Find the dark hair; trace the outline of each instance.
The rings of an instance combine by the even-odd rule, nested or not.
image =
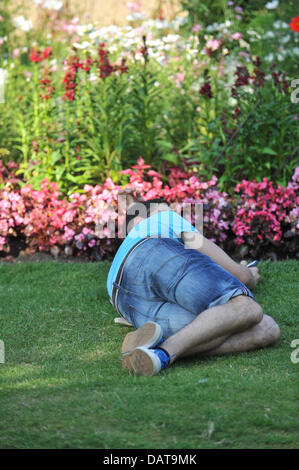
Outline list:
[[[125,222],[126,232],[127,234],[128,232],[128,228],[129,224],[134,218],[140,214],[140,207],[141,203],[146,210],[146,217],[149,217],[150,215],[151,204],[159,204],[163,203],[168,205],[167,201],[163,198],[154,198],[156,199],[152,199],[144,201],[139,201],[133,204],[130,208],[130,214],[126,214]]]

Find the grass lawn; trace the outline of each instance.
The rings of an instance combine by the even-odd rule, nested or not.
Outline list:
[[[298,318],[298,262],[291,260],[277,263],[265,262],[260,264],[261,280],[255,292],[266,313],[274,317],[281,328],[281,338],[277,346],[258,351],[215,358],[182,360],[161,374],[150,378],[130,375],[121,368],[120,348],[123,337],[131,329],[112,323],[115,313],[106,293],[106,279],[110,263],[63,263],[55,262],[0,264],[0,337],[5,343],[5,363],[0,364],[0,448],[50,448],[149,449],[298,448],[298,417],[299,363],[295,364],[291,362],[291,341],[299,337]]]

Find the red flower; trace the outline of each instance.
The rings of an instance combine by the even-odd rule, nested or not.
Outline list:
[[[200,89],[200,94],[204,96],[207,96],[209,99],[213,97],[210,84],[206,82]]]
[[[290,28],[294,31],[299,32],[299,16],[295,17],[293,17],[292,20],[289,25],[290,25]]]
[[[88,72],[90,71],[92,64],[93,66],[93,61],[89,55],[86,60],[79,65],[79,68],[81,68],[81,70]]]
[[[256,88],[264,86],[265,78],[265,73],[260,69],[254,69],[253,83],[254,88],[256,89]]]
[[[106,78],[114,72],[115,68],[110,62],[108,57],[109,53],[110,52],[104,49],[105,45],[104,43],[101,43],[99,47],[99,53],[100,59],[99,72],[100,78]]]
[[[53,51],[52,47],[49,46],[45,48],[42,55],[42,58],[45,59],[50,57]]]
[[[240,108],[238,107],[237,106],[234,110],[234,112],[232,116],[233,119],[236,119],[240,114]]]
[[[53,52],[52,47],[49,46],[44,49],[42,53],[39,50],[33,49],[31,51],[29,59],[33,62],[40,62],[44,59],[45,59],[49,58],[52,53]]]
[[[75,98],[76,91],[77,87],[77,77],[78,69],[83,67],[78,57],[76,56],[75,56],[67,60],[69,64],[69,69],[66,73],[64,77],[63,82],[65,86],[66,91],[62,99],[65,100],[73,101]]]
[[[29,58],[32,62],[39,62],[44,58],[40,55],[40,51],[36,50],[32,50]]]
[[[250,76],[248,71],[246,67],[244,66],[237,66],[237,69],[234,74],[235,76],[236,74],[237,78],[235,82],[233,87],[231,89],[231,95],[233,96],[237,96],[236,88],[247,85],[249,84],[249,80]]]

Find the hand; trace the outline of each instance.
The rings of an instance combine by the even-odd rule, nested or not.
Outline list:
[[[257,284],[260,278],[259,269],[256,267],[247,268],[247,263],[244,259],[240,264],[245,267],[248,273],[248,280],[246,283],[247,287],[248,287],[251,289],[253,289]]]

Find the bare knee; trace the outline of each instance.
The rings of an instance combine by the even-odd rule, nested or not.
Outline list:
[[[264,315],[262,325],[263,323],[263,334],[265,345],[270,345],[274,344],[279,340],[280,336],[280,329],[278,325],[273,318],[267,315]]]
[[[239,313],[243,315],[246,319],[247,320],[249,325],[252,325],[257,324],[261,322],[263,318],[263,310],[261,306],[254,300],[250,297],[241,295],[235,298],[237,302],[236,305],[239,310]]]
[[[267,315],[263,315],[262,321],[257,324],[253,326],[252,330],[253,336],[253,342],[255,347],[260,348],[266,347],[275,344],[278,340],[280,336],[280,329],[276,322],[271,317]]]

